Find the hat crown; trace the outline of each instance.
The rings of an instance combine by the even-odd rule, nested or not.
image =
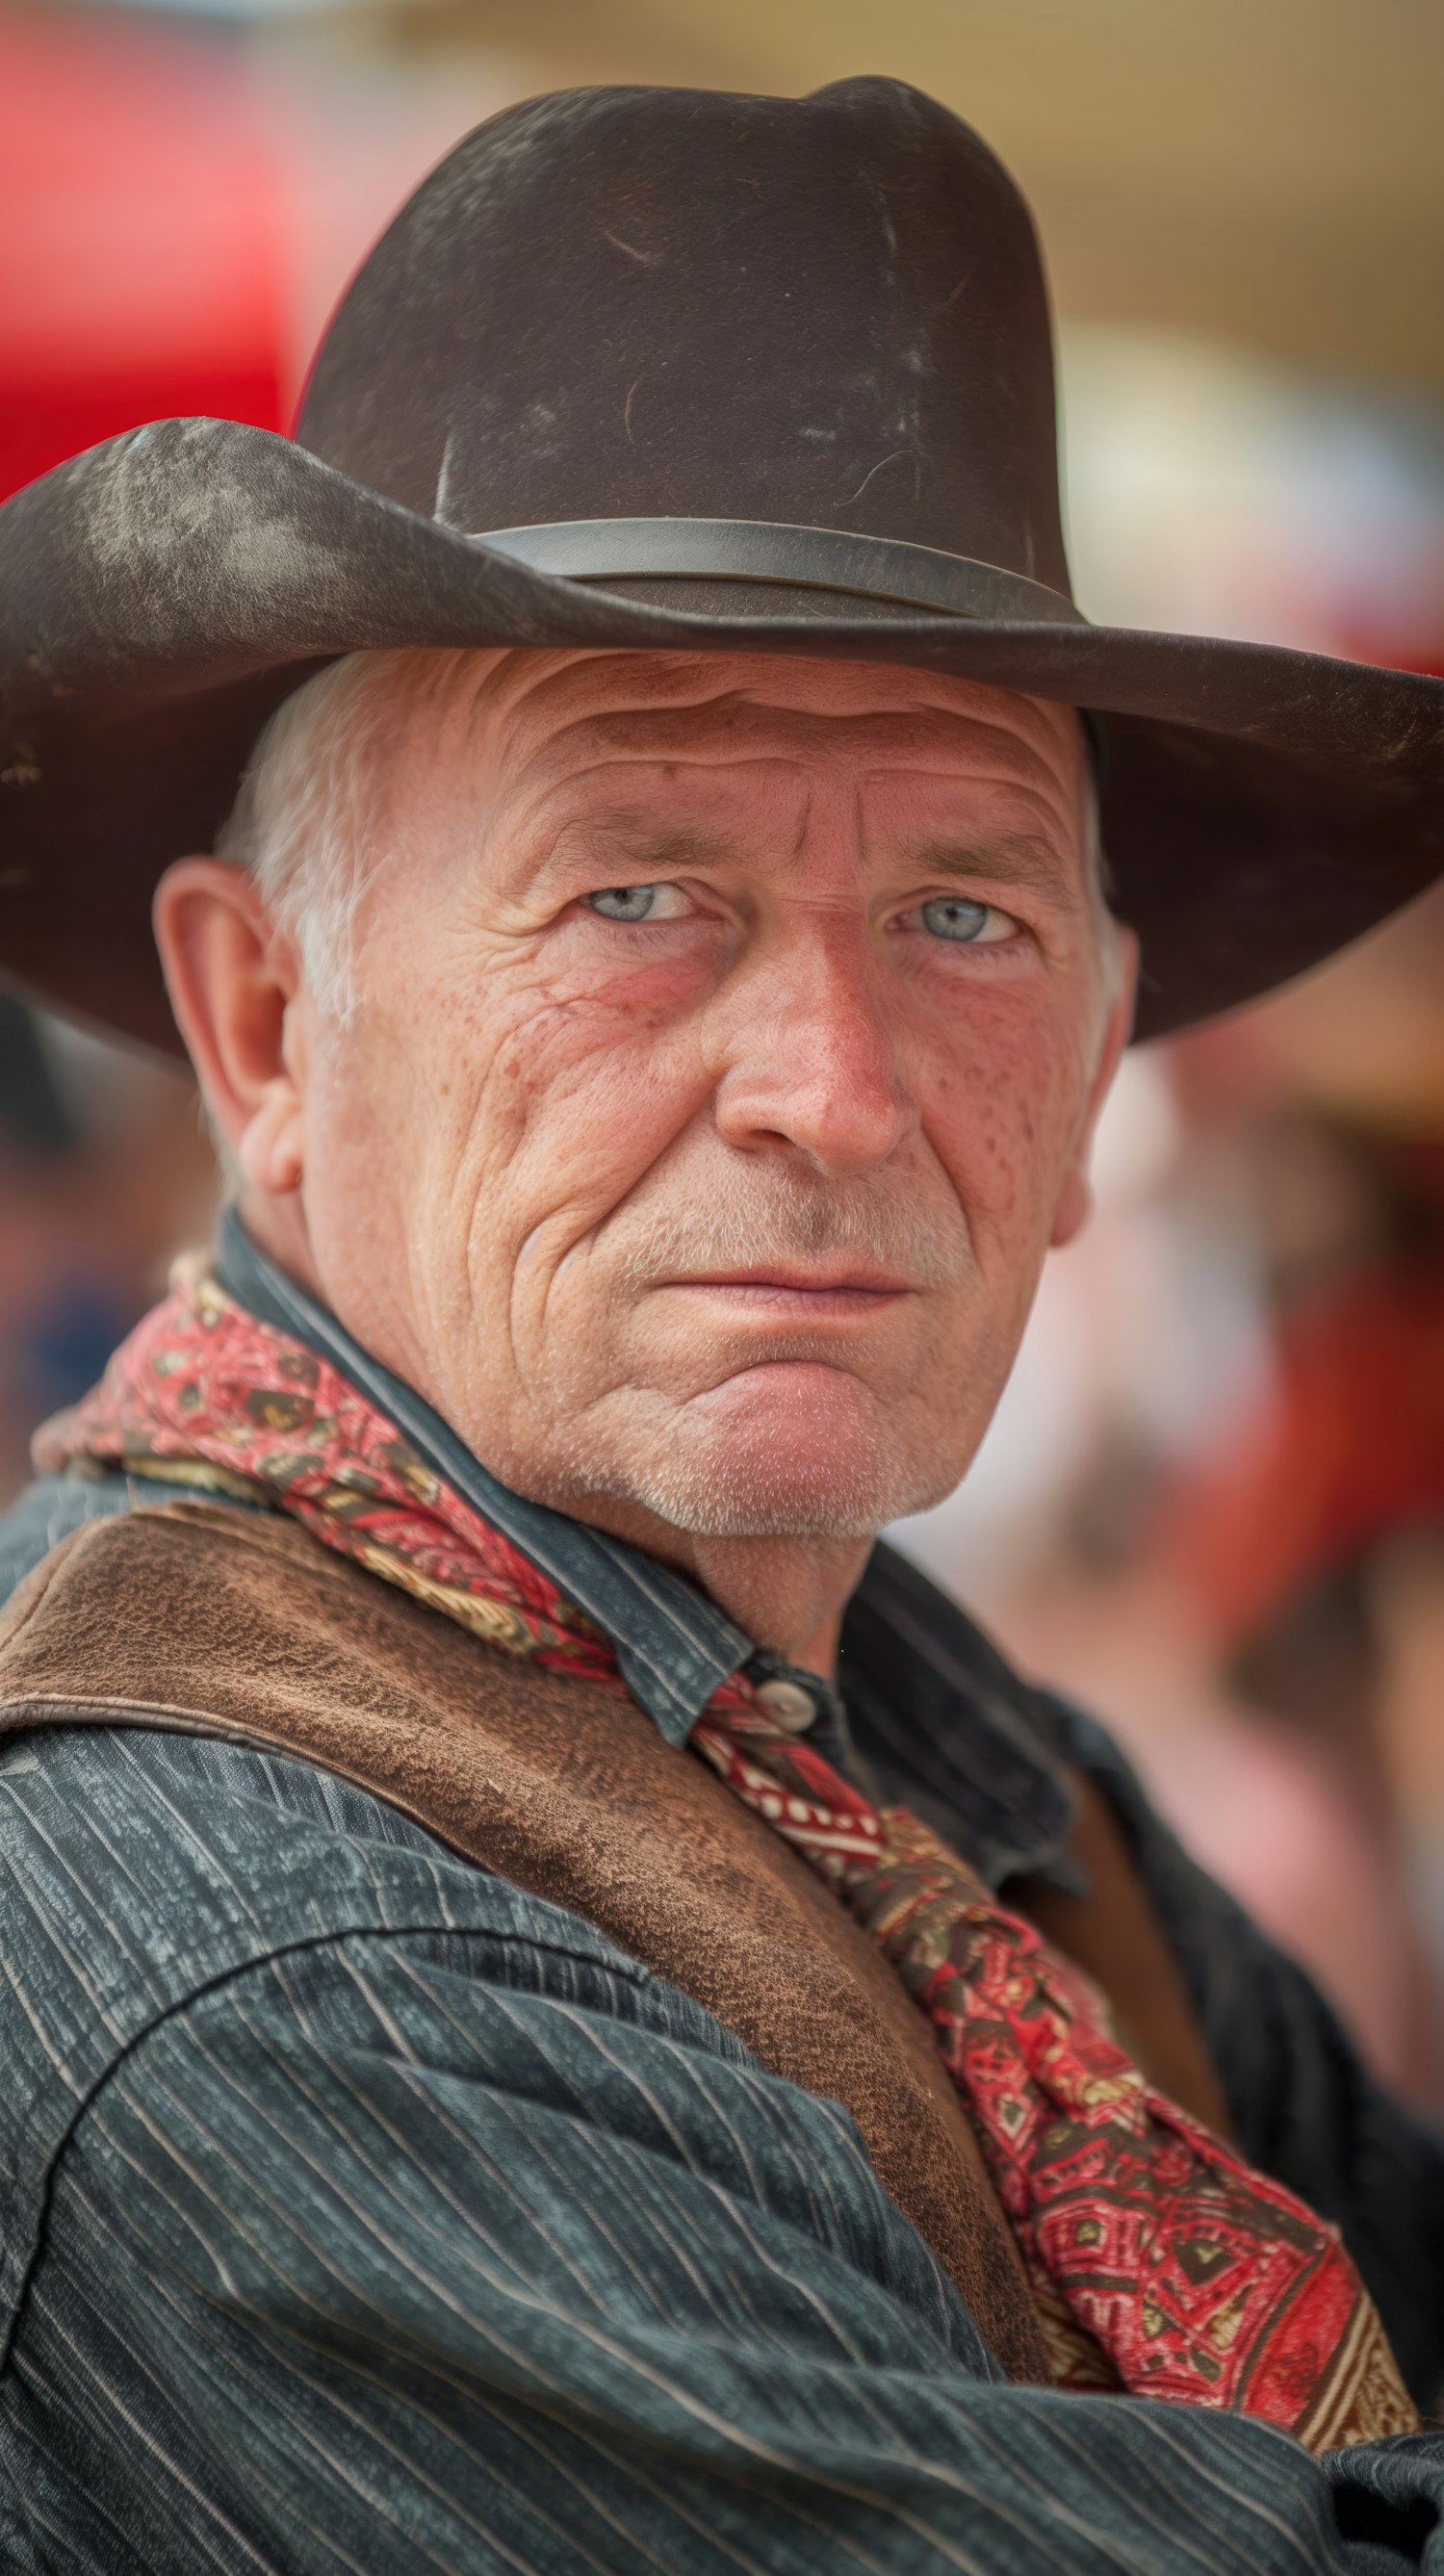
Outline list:
[[[1037,242],[1026,205],[1002,167],[970,128],[906,84],[870,79],[837,84],[802,101],[671,90],[590,89],[561,93],[507,111],[471,133],[414,193],[358,273],[319,349],[295,434],[309,450],[391,499],[464,532],[593,519],[721,518],[836,529],[942,549],[1069,591],[1058,501],[1051,329]]]

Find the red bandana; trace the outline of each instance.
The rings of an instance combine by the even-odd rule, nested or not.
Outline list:
[[[883,1950],[934,2029],[941,2057],[962,2094],[1034,2289],[1057,2382],[1241,2410],[1291,2430],[1314,2451],[1418,2428],[1377,2314],[1334,2230],[1149,2085],[1113,2036],[1105,2001],[1081,1973],[993,1899],[976,1875],[905,1809],[876,1810],[810,1747],[785,1733],[742,1678],[715,1692],[690,1741],[739,1797],[830,1883]],[[114,1357],[99,1390],[37,1436],[36,1461],[46,1471],[83,1459],[245,1496],[295,1514],[320,1540],[466,1626],[489,1644],[622,1689],[612,1646],[535,1567],[440,1478],[334,1367],[230,1302],[211,1277],[189,1268]]]

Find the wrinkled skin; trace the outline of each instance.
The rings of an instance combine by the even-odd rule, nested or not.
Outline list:
[[[879,1526],[945,1496],[967,1469],[1012,1363],[1046,1250],[1083,1222],[1089,1136],[1129,1024],[1133,959],[1091,884],[1082,729],[1072,711],[936,675],[871,665],[702,656],[516,653],[456,657],[446,688],[410,686],[425,656],[392,656],[397,703],[370,800],[377,865],[356,926],[354,1009],[328,1014],[307,989],[296,948],[263,914],[248,879],[212,860],[181,861],[161,888],[156,922],[174,998],[213,1112],[245,1172],[243,1211],[257,1237],[445,1415],[501,1478],[684,1565],[763,1640],[824,1667],[842,1604]]]

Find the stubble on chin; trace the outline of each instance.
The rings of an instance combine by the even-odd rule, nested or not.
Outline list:
[[[894,1520],[943,1501],[964,1473],[982,1429],[934,1417],[909,1420],[910,1407],[859,1406],[848,1421],[826,1420],[821,1406],[810,1419],[790,1402],[774,1429],[767,1423],[765,1401],[738,1420],[713,1401],[673,1404],[651,1391],[601,1438],[571,1435],[552,1456],[544,1499],[584,1519],[596,1504],[636,1508],[689,1538],[831,1541],[869,1539]]]

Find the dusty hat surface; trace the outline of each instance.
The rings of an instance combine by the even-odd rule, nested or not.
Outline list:
[[[901,83],[860,79],[795,100],[659,89],[570,91],[510,110],[470,135],[415,193],[360,271],[319,349],[294,441],[220,420],[165,421],[108,442],[31,485],[0,509],[0,970],[53,1005],[152,1044],[178,1046],[149,932],[151,890],[171,858],[212,844],[262,722],[311,671],[339,654],[386,647],[574,647],[800,654],[911,663],[1091,710],[1116,907],[1143,939],[1142,1035],[1241,1003],[1320,960],[1411,899],[1444,867],[1444,683],[1262,645],[1091,627],[1072,603],[1059,517],[1051,337],[1039,256],[1027,207],[985,144],[947,111]]]

